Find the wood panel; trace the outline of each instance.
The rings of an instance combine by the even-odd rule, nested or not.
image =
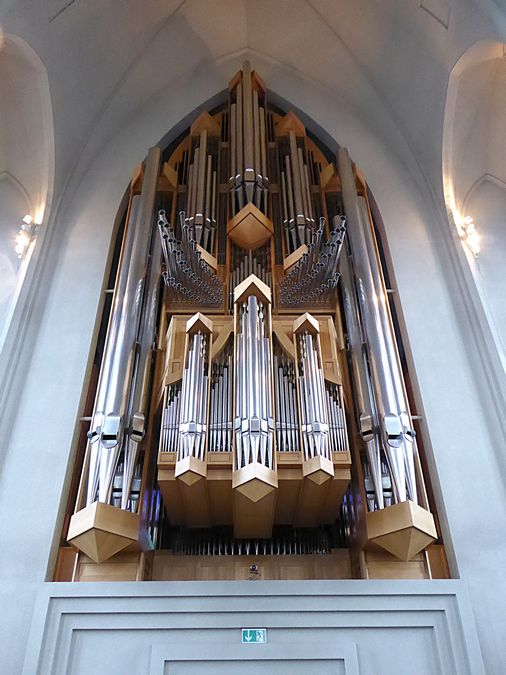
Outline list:
[[[73,580],[75,566],[78,553],[73,547],[66,546],[64,547],[60,547],[58,553],[53,580],[59,582],[68,582]]]
[[[387,552],[379,550],[377,551],[365,551],[365,565],[367,578],[372,579],[426,579],[430,578],[426,563],[424,554],[420,553],[414,558],[408,562],[402,561]]]
[[[75,581],[91,582],[102,581],[138,581],[142,573],[144,566],[143,555],[139,552],[124,552],[116,555],[102,563],[96,563],[86,556],[80,555],[76,571]]]
[[[349,554],[347,549],[335,549],[330,554],[312,555],[220,556],[193,556],[175,555],[169,551],[155,551],[153,563],[152,579],[157,581],[180,580],[299,580],[324,579],[352,579]],[[251,565],[256,566],[256,570],[252,570]]]
[[[445,551],[444,546],[440,544],[433,544],[428,547],[426,552],[431,573],[431,577],[434,579],[450,579],[451,576]]]

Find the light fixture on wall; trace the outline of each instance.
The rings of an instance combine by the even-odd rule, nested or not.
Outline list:
[[[15,251],[17,254],[19,259],[22,260],[25,256],[29,246],[35,236],[36,230],[36,225],[32,216],[26,214],[22,219],[16,239]]]
[[[480,252],[480,242],[481,238],[476,229],[476,227],[472,217],[466,216],[461,221],[459,229],[459,234],[462,240],[474,257],[477,257]]]

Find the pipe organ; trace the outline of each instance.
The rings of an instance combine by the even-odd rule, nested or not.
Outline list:
[[[202,551],[207,540],[219,551],[279,550],[279,530],[288,531],[288,550],[297,553],[297,538],[326,526],[346,531],[351,553],[380,547],[403,560],[410,560],[438,537],[425,485],[365,181],[342,147],[335,156],[316,142],[293,112],[283,113],[269,104],[265,83],[247,62],[229,83],[228,103],[198,116],[185,137],[163,154],[154,147],[133,178],[106,339],[76,501],[67,536],[69,543],[98,563],[122,550],[145,551],[163,547],[164,531],[178,531],[178,541],[193,541],[188,550]]]

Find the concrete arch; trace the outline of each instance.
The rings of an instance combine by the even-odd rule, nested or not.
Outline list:
[[[506,181],[506,119],[504,115],[504,104],[506,100],[506,45],[496,41],[482,40],[470,47],[457,61],[450,74],[446,98],[442,152],[443,182],[446,206],[454,221],[458,226],[465,215],[463,211],[466,198],[474,187],[487,175],[493,175],[500,181]]]
[[[0,131],[0,174],[7,172],[23,187],[27,194],[34,219],[40,223],[48,211],[52,196],[54,169],[54,137],[52,107],[47,71],[39,56],[25,41],[15,35],[4,34],[0,50]]]
[[[23,39],[11,34],[4,34],[0,44],[0,254],[3,270],[8,280],[4,287],[0,317],[0,350],[5,347],[9,332],[20,334],[20,326],[15,320],[11,328],[17,307],[29,291],[29,267],[35,248],[30,246],[28,254],[21,265],[15,250],[15,239],[23,217],[29,214],[39,226],[47,219],[53,191],[54,161],[54,137],[52,108],[47,71],[39,56]],[[18,315],[24,309],[19,306]]]

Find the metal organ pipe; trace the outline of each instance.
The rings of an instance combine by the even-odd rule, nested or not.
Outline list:
[[[293,266],[280,284],[280,304],[289,307],[296,307],[307,304],[316,305],[327,305],[335,302],[335,292],[339,278],[337,266],[341,252],[346,231],[345,218],[335,217],[328,241],[323,241],[323,234],[325,227],[325,220],[321,217],[319,227],[312,232],[311,239],[307,250]]]
[[[410,422],[409,409],[404,390],[398,385],[402,381],[402,372],[395,344],[395,337],[391,326],[387,301],[380,268],[374,246],[373,234],[369,223],[363,224],[350,157],[346,149],[340,147],[338,155],[339,172],[341,179],[343,201],[349,225],[349,235],[355,284],[366,338],[368,343],[372,382],[378,414],[382,443],[392,476],[396,500],[402,502],[408,498],[417,502],[416,479],[410,468],[413,464],[413,446],[414,440]],[[407,476],[406,467],[411,475]]]
[[[378,418],[370,378],[366,353],[366,341],[362,330],[351,264],[347,255],[341,255],[339,268],[342,276],[342,287],[343,305],[346,322],[352,373],[359,430],[366,445],[366,449],[370,470],[370,475],[373,485],[379,510],[385,507],[384,503],[381,466],[381,446],[379,437],[376,431],[378,427]]]
[[[214,216],[215,193],[216,189],[215,171],[213,171],[213,163],[212,144],[209,140],[207,129],[202,129],[199,136],[199,145],[193,151],[193,160],[188,169],[188,176],[185,223],[190,229],[190,237],[195,243],[211,253],[214,252],[216,222]]]
[[[158,214],[158,225],[165,265],[164,280],[169,290],[169,297],[172,303],[177,304],[183,303],[187,307],[193,305],[211,307],[221,306],[223,295],[223,284],[201,255],[195,240],[192,236],[192,227],[185,220],[184,213],[180,214],[182,234],[181,240],[177,239],[173,229],[167,220],[165,211],[161,210]]]
[[[145,298],[138,337],[137,360],[135,368],[134,384],[129,416],[130,420],[129,426],[130,434],[126,440],[124,450],[124,463],[121,508],[127,509],[133,478],[138,458],[139,444],[146,434],[146,417],[152,349],[154,345],[158,307],[161,269],[161,241],[153,227],[152,236],[152,242],[149,264],[149,270],[146,282]]]
[[[149,247],[153,225],[153,214],[160,160],[160,148],[151,148],[146,159],[143,187],[138,206],[131,209],[131,216],[138,209],[135,221],[130,217],[128,222],[125,241],[119,267],[109,327],[104,352],[104,357],[98,385],[97,402],[89,434],[90,446],[90,456],[87,498],[87,506],[95,500],[98,486],[98,501],[108,503],[111,497],[112,483],[125,432],[127,410],[131,390],[137,339],[145,289]]]
[[[338,151],[338,171],[311,139],[295,115],[267,107],[265,85],[247,62],[229,84],[229,108],[202,114],[170,154],[160,177],[160,151],[152,148],[146,161],[141,195],[133,194],[127,219],[76,513],[68,541],[100,561],[150,534],[155,538],[166,507],[168,528],[200,529],[234,526],[234,547],[259,553],[262,539],[274,555],[289,551],[292,544],[270,539],[274,526],[309,529],[336,524],[341,500],[352,479],[352,461],[359,461],[355,477],[363,473],[368,514],[362,508],[364,489],[352,489],[344,500],[358,549],[365,537],[381,546],[402,547],[400,557],[410,554],[423,538],[423,522],[431,520],[414,503],[397,504],[390,514],[396,528],[399,514],[413,518],[414,537],[401,526],[393,544],[380,528],[389,522],[389,513],[376,513],[396,502],[417,501],[417,487],[423,487],[406,392],[367,200],[357,194],[352,165],[345,149]],[[158,421],[160,387],[164,386],[159,449],[141,446],[146,433],[149,387],[153,389]],[[161,287],[164,291],[161,327],[167,325],[164,367],[151,368]],[[349,447],[343,391],[352,396],[362,442]],[[201,553],[224,553],[221,533],[188,545]],[[158,188],[160,202],[180,219],[171,225],[163,208],[154,224],[153,211]],[[346,346],[351,372],[341,373],[340,360]],[[158,463],[158,484],[151,494],[154,463]],[[80,516],[85,486],[88,512]],[[301,547],[297,532],[292,540],[294,552]],[[136,193],[141,174],[136,173],[131,190]],[[150,483],[141,486],[143,467]],[[340,321],[343,310],[347,345]],[[111,537],[103,536],[105,520]],[[159,279],[162,260],[164,286]]]
[[[252,463],[259,463],[269,468],[273,468],[273,439],[274,433],[271,375],[272,364],[271,343],[266,330],[266,316],[263,302],[259,301],[255,295],[250,295],[237,309],[239,313],[235,371],[236,375],[236,415],[235,420],[236,470]]]
[[[182,403],[179,428],[180,436],[177,454],[178,461],[190,456],[203,461],[204,457],[207,430],[208,394],[208,374],[207,363],[208,337],[199,331],[189,337],[188,362],[184,371],[182,383]]]
[[[263,89],[259,89],[258,81],[253,76],[249,62],[245,62],[238,83],[232,87],[232,95],[236,101],[230,105],[230,130],[231,170],[229,182],[232,193],[232,214],[236,213],[242,209],[246,203],[252,203],[266,214],[268,181],[267,175],[267,146],[265,112],[265,106],[261,105],[264,94]]]
[[[281,349],[276,349],[274,356],[274,377],[277,449],[284,452],[293,451],[299,451],[299,422],[298,418],[295,365],[293,359],[283,353]]]
[[[281,185],[285,227],[285,240],[286,250],[290,253],[294,252],[301,244],[310,244],[315,226],[308,166],[304,158],[305,150],[297,144],[297,136],[291,129],[288,133],[288,145],[289,153],[284,155],[284,165],[281,172]]]
[[[329,442],[329,427],[324,378],[317,347],[317,337],[306,330],[303,334],[297,336],[297,342],[299,373],[298,379],[299,385],[299,395],[302,423],[301,427],[305,460],[319,456],[331,459],[331,454]]]
[[[165,398],[165,407],[163,411],[162,422],[162,438],[160,448],[162,452],[175,452],[177,449],[179,434],[179,425],[181,402],[181,381],[168,385]]]
[[[411,417],[409,413],[409,405],[396,344],[394,339],[388,339],[386,343],[388,361],[394,384],[398,407],[404,435],[404,454],[407,486],[408,492],[413,501],[417,501],[417,491],[414,461],[415,443],[415,432],[411,423]],[[394,336],[394,330],[389,309],[386,291],[380,266],[378,260],[378,253],[375,241],[372,234],[370,217],[367,203],[364,197],[358,196],[359,212],[368,248],[369,258],[372,262],[374,283],[377,297],[381,298],[385,310],[380,313],[383,331],[387,335]]]
[[[232,450],[232,378],[233,356],[233,346],[231,341],[213,362],[211,370],[211,392],[209,437],[209,452],[226,452]]]

